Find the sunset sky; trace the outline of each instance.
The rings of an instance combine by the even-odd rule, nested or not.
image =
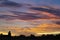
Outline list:
[[[15,36],[23,34],[24,35],[31,35],[29,34],[39,35],[37,36],[44,34],[56,34],[60,33],[60,0],[0,0],[0,34],[3,33],[3,34],[7,34],[9,30],[10,32],[11,30],[12,35],[17,35]]]

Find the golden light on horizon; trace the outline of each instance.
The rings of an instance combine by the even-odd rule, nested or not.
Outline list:
[[[9,33],[5,32],[0,32],[0,34],[8,35],[7,34]]]
[[[8,32],[0,32],[0,34],[4,35],[8,35]],[[16,34],[12,33],[11,32],[11,36],[16,36]]]
[[[2,30],[6,29],[5,30],[5,31],[10,30],[8,31],[12,31],[12,36],[13,36],[17,35],[16,36],[18,35],[16,34],[21,35],[21,33],[26,35],[28,33],[34,34],[33,33],[36,35],[40,35],[47,34],[59,34],[60,32],[57,32],[60,30],[57,28],[60,28],[60,25],[51,23],[52,24],[48,23],[43,23],[35,27],[26,28],[16,27],[11,26],[13,27],[8,27],[7,29],[7,27]],[[2,32],[4,31],[0,32],[0,34],[3,33],[5,35],[9,34],[7,33],[9,32]]]

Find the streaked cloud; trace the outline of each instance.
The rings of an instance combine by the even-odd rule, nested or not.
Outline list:
[[[39,11],[47,12],[54,15],[60,16],[60,10],[58,9],[52,9],[54,8],[50,9],[52,8],[47,9],[49,8],[44,8],[32,7],[31,9]]]
[[[17,19],[24,20],[28,20],[41,19],[52,19],[50,18],[54,19],[52,18],[58,18],[59,20],[59,16],[57,15],[55,15],[52,13],[42,11],[42,12],[30,13],[24,12],[12,11],[8,11],[12,14],[14,15],[0,15],[0,19],[13,20]],[[57,13],[56,12],[56,14],[57,14]]]
[[[23,5],[15,2],[14,2],[7,0],[1,0],[0,3],[1,1],[0,6],[1,7],[21,7]]]

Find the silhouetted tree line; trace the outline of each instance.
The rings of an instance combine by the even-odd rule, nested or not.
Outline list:
[[[36,36],[32,35],[32,34],[29,36],[19,35],[21,36],[11,36],[11,32],[9,30],[8,35],[6,35],[0,34],[0,40],[60,40],[60,34],[52,35],[54,34],[48,35]]]

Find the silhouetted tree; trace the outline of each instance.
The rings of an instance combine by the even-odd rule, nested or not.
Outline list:
[[[11,36],[11,31],[9,31],[8,34],[8,36]]]

